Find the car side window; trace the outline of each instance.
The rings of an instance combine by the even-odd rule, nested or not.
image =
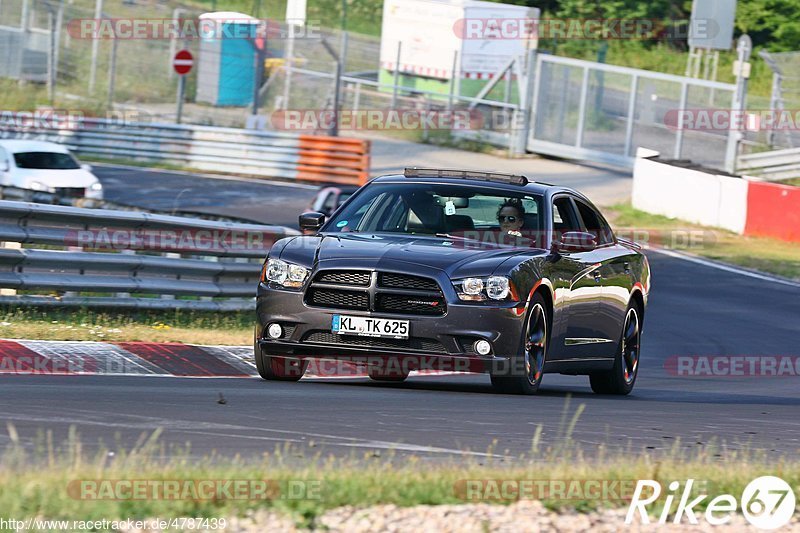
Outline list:
[[[335,210],[336,206],[336,195],[333,191],[329,192],[324,201],[322,207],[327,213],[331,213]]]
[[[590,206],[577,198],[575,202],[586,229],[590,233],[596,236],[598,245],[605,245],[613,243],[613,234],[610,228],[596,211]]]
[[[553,205],[553,229],[554,233],[553,240],[559,240],[562,234],[568,232],[581,231],[581,227],[575,212],[571,199],[567,197],[561,197],[554,200]]]

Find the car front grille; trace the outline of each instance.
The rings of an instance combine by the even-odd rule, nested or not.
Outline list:
[[[371,273],[368,271],[349,271],[333,270],[331,271],[323,271],[318,274],[314,281],[318,283],[343,285],[370,286]]]
[[[424,338],[394,339],[362,337],[336,334],[325,331],[313,331],[305,335],[302,342],[313,344],[344,345],[359,347],[421,351],[429,353],[447,353],[443,344],[437,340]]]
[[[81,198],[85,197],[86,188],[66,187],[56,188],[55,193],[58,197],[65,198]]]
[[[315,288],[312,286],[309,290],[307,298],[308,303],[315,306],[337,309],[362,310],[369,310],[369,296],[367,292],[351,291],[346,290]]]
[[[333,309],[371,311],[407,315],[440,316],[445,314],[447,305],[442,291],[435,279],[412,275],[386,272],[379,272],[373,277],[373,272],[364,270],[323,270],[316,274],[306,292],[305,301],[309,306]]]
[[[442,315],[442,309],[445,305],[443,297],[408,296],[393,294],[378,294],[376,300],[375,308],[377,311],[425,315]]]
[[[402,274],[388,273],[379,273],[378,282],[379,287],[408,289],[440,292],[440,289],[435,280],[427,278],[416,276]]]

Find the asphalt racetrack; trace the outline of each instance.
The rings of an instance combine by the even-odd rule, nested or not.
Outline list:
[[[674,356],[800,356],[800,286],[751,276],[651,251],[654,286],[645,323],[641,368],[635,392],[629,397],[602,397],[591,394],[587,378],[546,374],[539,396],[529,397],[494,394],[487,375],[418,376],[400,385],[371,383],[367,378],[334,379],[304,378],[300,383],[268,383],[256,378],[199,379],[162,377],[0,375],[0,421],[14,423],[22,441],[32,447],[39,433],[51,428],[57,442],[67,438],[69,427],[75,425],[86,448],[115,443],[131,447],[142,434],[163,428],[162,442],[183,447],[190,442],[192,454],[203,455],[215,450],[227,456],[256,457],[288,442],[309,453],[363,456],[366,452],[416,454],[431,460],[452,459],[465,450],[479,458],[491,454],[507,461],[530,450],[534,431],[541,424],[545,446],[563,442],[565,409],[569,418],[582,404],[586,406],[571,437],[591,455],[602,446],[667,451],[677,445],[682,451],[723,444],[730,449],[763,448],[777,455],[796,455],[800,449],[800,376],[787,374],[782,377],[694,377],[674,375]],[[4,431],[0,436],[0,446],[9,440]],[[228,402],[217,403],[220,392]]]

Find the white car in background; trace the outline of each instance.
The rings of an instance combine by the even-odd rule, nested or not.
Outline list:
[[[98,201],[103,199],[103,188],[97,177],[92,173],[90,165],[82,164],[63,146],[55,143],[29,140],[0,140],[0,182],[4,198],[47,203],[81,204],[86,200],[94,200]]]

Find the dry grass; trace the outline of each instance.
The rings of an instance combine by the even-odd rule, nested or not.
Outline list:
[[[251,344],[253,319],[250,313],[219,314],[179,313],[134,313],[129,315],[96,313],[84,310],[61,310],[37,311],[16,309],[0,313],[0,338],[50,340],[120,342],[124,341],[179,342],[197,344],[245,346]]]
[[[723,230],[705,227],[680,220],[651,214],[632,208],[628,203],[605,210],[610,222],[617,232],[640,242],[649,238],[650,242],[704,257],[800,281],[800,244],[768,238],[743,236]]]

